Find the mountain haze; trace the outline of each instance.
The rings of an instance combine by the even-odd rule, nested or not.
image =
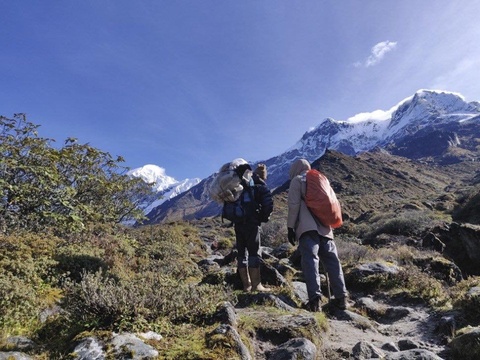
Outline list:
[[[280,155],[259,162],[265,163],[268,168],[268,184],[273,190],[288,181],[288,170],[292,162],[300,157],[313,162],[322,156],[326,150],[335,150],[346,155],[353,156],[379,148],[383,149],[394,155],[439,164],[451,164],[467,160],[476,160],[477,140],[480,136],[480,102],[466,102],[462,95],[451,92],[432,90],[419,90],[412,96],[405,99],[387,111],[377,110],[370,113],[360,113],[346,120],[325,119],[313,129],[305,133],[299,141]],[[209,199],[208,190],[215,174],[201,181],[195,186],[158,206],[149,206],[148,223],[197,218],[218,215],[220,207]]]

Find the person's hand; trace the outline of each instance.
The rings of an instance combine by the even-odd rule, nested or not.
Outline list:
[[[296,245],[295,230],[292,228],[288,228],[288,241],[294,246]]]

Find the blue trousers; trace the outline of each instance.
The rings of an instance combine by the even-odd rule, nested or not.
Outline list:
[[[320,278],[319,267],[321,261],[328,275],[332,292],[335,298],[340,298],[345,297],[347,293],[342,267],[338,257],[336,246],[333,240],[321,236],[315,231],[308,231],[301,235],[299,241],[299,248],[301,256],[301,263],[303,275],[305,279],[309,300],[321,295]]]

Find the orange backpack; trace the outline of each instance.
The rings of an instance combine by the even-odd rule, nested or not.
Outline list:
[[[306,186],[305,203],[311,212],[323,225],[332,227],[333,228],[339,228],[343,223],[340,204],[333,189],[330,184],[328,179],[322,173],[315,169],[307,170],[306,177]]]

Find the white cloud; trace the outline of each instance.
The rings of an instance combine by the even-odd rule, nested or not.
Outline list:
[[[378,43],[372,47],[371,51],[371,55],[363,62],[357,62],[352,65],[355,67],[361,67],[363,66],[368,67],[373,66],[379,63],[384,57],[387,53],[395,49],[397,45],[397,42],[387,41],[382,42]]]
[[[369,121],[383,121],[388,120],[390,119],[393,112],[394,108],[391,109],[387,111],[381,110],[376,110],[372,112],[369,112],[359,113],[347,119],[347,122],[352,123],[357,123]]]

